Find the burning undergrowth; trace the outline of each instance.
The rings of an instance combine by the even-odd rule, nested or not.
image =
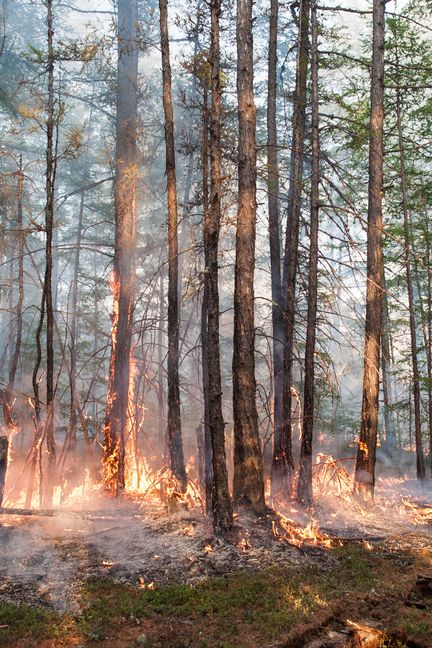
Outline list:
[[[4,556],[1,566],[0,596],[3,600],[32,605],[40,604],[58,609],[77,609],[83,583],[109,578],[141,588],[151,588],[170,583],[197,583],[209,576],[221,576],[243,571],[258,571],[274,565],[294,567],[312,563],[330,571],[336,560],[332,550],[349,542],[360,542],[367,548],[378,542],[389,547],[416,542],[422,547],[429,546],[432,528],[431,492],[407,480],[386,478],[378,480],[375,507],[365,508],[352,494],[352,481],[349,461],[338,461],[329,456],[319,456],[314,469],[315,506],[307,511],[290,500],[274,499],[268,513],[260,517],[236,515],[234,531],[228,539],[216,538],[203,511],[203,498],[190,461],[188,487],[184,494],[166,466],[154,471],[145,464],[129,472],[125,496],[120,501],[106,495],[99,482],[86,471],[84,480],[65,494],[65,489],[56,491],[55,507],[51,511],[23,510],[19,492],[14,500],[12,486],[20,481],[9,481],[5,504],[0,517],[0,535]]]

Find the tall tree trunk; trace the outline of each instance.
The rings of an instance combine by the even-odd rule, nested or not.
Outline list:
[[[369,193],[367,239],[367,283],[364,361],[363,390],[360,434],[355,473],[356,490],[364,500],[373,498],[375,482],[375,469],[378,423],[380,356],[380,339],[382,324],[382,200],[383,178],[383,136],[384,114],[384,41],[385,19],[385,0],[373,0],[373,37],[369,158]]]
[[[207,78],[203,79],[203,108],[202,165],[203,215],[204,266],[204,276],[203,295],[201,309],[201,326],[202,370],[204,417],[204,473],[206,508],[208,514],[212,513],[213,471],[212,444],[210,431],[209,394],[209,355],[208,338],[209,274],[208,270],[209,264],[208,254],[209,246],[209,185],[208,170],[209,154],[208,93]]]
[[[23,323],[22,310],[24,298],[24,242],[25,234],[23,226],[23,185],[24,177],[22,165],[22,157],[20,156],[19,166],[17,174],[17,215],[16,219],[17,231],[17,237],[18,273],[17,279],[18,285],[18,297],[15,309],[16,317],[16,329],[15,344],[9,368],[8,383],[3,396],[3,414],[7,429],[11,433],[17,429],[17,425],[12,411],[14,399],[13,393],[21,348]]]
[[[253,94],[252,0],[237,0],[237,84],[239,133],[238,156],[238,208],[236,238],[235,280],[234,303],[233,386],[234,448],[234,471],[233,496],[236,503],[242,503],[257,510],[263,510],[265,506],[262,458],[258,427],[254,353],[255,332],[254,327],[254,284],[256,217],[256,113]]]
[[[220,63],[220,26],[221,0],[211,0],[211,96],[210,143],[210,170],[211,184],[209,218],[205,221],[208,228],[206,238],[208,247],[207,251],[208,299],[208,371],[210,435],[212,446],[213,472],[213,496],[212,500],[213,518],[213,525],[215,532],[225,533],[232,527],[233,517],[228,484],[228,478],[226,462],[224,421],[222,411],[222,394],[220,360],[219,331],[218,255],[221,212],[221,194],[222,190],[221,169],[222,161],[221,138],[221,123],[222,97]]]
[[[310,240],[308,282],[308,303],[305,359],[303,418],[300,463],[297,498],[299,502],[309,505],[313,501],[312,478],[312,447],[314,423],[315,380],[314,367],[318,282],[318,260],[319,202],[320,165],[319,114],[318,63],[318,33],[316,0],[312,0],[311,7],[311,66],[312,88],[312,151],[311,186],[310,207]]]
[[[52,281],[53,260],[52,247],[54,223],[54,199],[56,167],[54,133],[55,124],[54,109],[54,65],[52,0],[47,0],[47,31],[48,53],[48,97],[46,130],[47,136],[46,159],[46,199],[45,214],[46,246],[45,257],[46,261],[45,276],[46,332],[46,437],[48,459],[46,481],[44,497],[44,507],[51,508],[52,502],[55,475],[56,457],[54,430],[54,348],[53,344],[54,324]]]
[[[288,205],[282,288],[284,301],[284,351],[283,374],[283,411],[280,446],[274,454],[272,465],[272,492],[277,493],[289,494],[294,466],[292,451],[292,398],[294,335],[296,282],[302,186],[302,175],[305,129],[307,90],[307,75],[309,54],[308,43],[310,4],[309,0],[301,0],[300,7],[298,33],[296,79],[292,124],[292,143],[290,181],[288,199]]]
[[[410,232],[410,216],[408,198],[408,185],[406,169],[404,143],[401,116],[401,99],[399,73],[397,68],[396,113],[399,148],[401,191],[402,189],[402,200],[406,275],[408,298],[410,333],[413,388],[414,412],[414,421],[416,452],[416,460],[417,478],[421,480],[425,479],[425,465],[423,451],[421,429],[421,413],[420,390],[417,350],[417,336],[415,306],[413,290],[413,281],[411,263]],[[398,66],[398,59],[396,63]]]
[[[384,262],[382,265],[382,285],[383,289],[382,302],[382,321],[381,344],[382,378],[384,413],[384,422],[386,434],[386,448],[390,455],[393,453],[396,446],[396,433],[393,414],[391,408],[393,402],[392,387],[392,378],[390,368],[391,359],[390,338],[390,322],[388,302],[388,295],[386,289]]]
[[[428,417],[429,439],[429,454],[430,468],[432,473],[432,265],[431,242],[431,233],[429,227],[428,215],[426,213],[426,242],[427,260],[426,264],[427,270],[427,337],[426,352],[428,377]]]
[[[267,114],[267,180],[268,202],[269,232],[271,279],[272,303],[273,366],[273,427],[274,431],[273,446],[273,461],[277,462],[278,456],[283,456],[282,423],[283,379],[283,305],[281,279],[281,252],[280,229],[279,196],[279,170],[277,146],[277,57],[279,0],[270,0],[270,15],[268,61]]]
[[[176,175],[174,137],[174,129],[170,56],[168,32],[168,9],[167,0],[159,0],[163,85],[163,102],[165,121],[166,166],[167,189],[168,227],[168,440],[171,470],[185,491],[187,484],[187,479],[184,460],[181,424],[179,376],[179,308],[178,285],[178,221]]]
[[[113,288],[113,306],[112,345],[109,376],[108,403],[104,432],[104,453],[103,466],[104,480],[108,488],[115,491],[117,495],[121,493],[125,484],[125,438],[128,416],[128,398],[130,386],[130,360],[133,329],[133,314],[135,294],[136,209],[137,165],[137,85],[138,51],[137,0],[118,0],[118,52],[117,77],[116,158],[114,190],[115,208],[115,252],[112,284]]]

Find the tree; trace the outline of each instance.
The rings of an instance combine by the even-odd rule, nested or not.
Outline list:
[[[133,329],[133,319],[135,291],[136,215],[137,159],[137,97],[138,51],[137,6],[136,0],[118,0],[118,26],[117,99],[114,197],[115,217],[115,246],[112,282],[113,298],[113,311],[107,411],[104,432],[104,449],[103,472],[106,485],[118,495],[125,488],[125,438],[128,415],[128,400],[130,385],[130,360]]]
[[[318,33],[316,0],[312,0],[311,9],[311,54],[312,132],[311,189],[310,198],[310,241],[308,275],[308,303],[305,360],[303,414],[301,449],[297,498],[299,502],[310,505],[313,499],[312,480],[312,447],[314,423],[315,384],[314,363],[316,328],[318,281],[318,260],[319,206],[320,162],[319,117],[318,59]]]
[[[257,510],[263,510],[265,506],[263,472],[255,394],[256,389],[254,351],[255,332],[254,327],[254,277],[256,222],[256,112],[253,94],[252,0],[237,0],[237,86],[239,131],[238,152],[238,205],[236,238],[234,309],[233,368],[234,461],[233,500],[238,504],[242,503]]]
[[[296,283],[298,254],[300,212],[301,206],[303,157],[304,148],[307,90],[307,75],[309,55],[308,44],[310,4],[309,0],[302,0],[300,4],[297,49],[296,78],[292,123],[291,167],[290,173],[282,286],[284,302],[284,353],[283,376],[283,412],[281,433],[275,440],[276,445],[274,449],[272,467],[272,492],[290,493],[294,464],[292,454],[292,403],[293,363]]]
[[[4,392],[2,401],[4,418],[8,431],[11,433],[17,429],[17,425],[14,419],[14,415],[12,411],[14,399],[13,393],[20,354],[22,341],[23,317],[22,313],[24,298],[24,250],[25,232],[23,226],[23,198],[24,176],[22,161],[22,156],[20,154],[18,170],[16,174],[17,180],[17,189],[16,204],[17,218],[16,217],[17,235],[18,271],[17,275],[18,289],[18,297],[16,305],[16,329],[15,344],[9,368],[8,381],[7,386]]]
[[[203,80],[202,139],[202,184],[204,263],[204,270],[203,293],[201,308],[201,354],[204,412],[203,420],[204,430],[204,483],[206,503],[206,510],[208,514],[212,514],[213,484],[213,474],[212,441],[210,427],[209,378],[209,341],[208,320],[209,298],[209,283],[210,279],[208,270],[209,264],[208,252],[209,248],[210,217],[209,208],[209,136],[208,75],[204,70]]]
[[[267,108],[267,179],[270,257],[271,275],[272,307],[273,365],[273,379],[274,401],[273,407],[274,429],[274,462],[284,461],[283,442],[282,434],[283,428],[283,413],[282,409],[283,397],[283,337],[284,331],[282,287],[281,282],[281,252],[280,229],[279,196],[279,168],[277,146],[277,55],[278,33],[278,14],[279,4],[278,0],[271,0],[270,7],[270,15],[268,61]],[[272,487],[276,486],[276,479],[272,479]]]
[[[46,187],[45,228],[46,238],[44,291],[46,311],[46,417],[45,428],[48,458],[46,481],[44,497],[44,505],[49,509],[52,504],[56,462],[56,453],[54,431],[54,398],[55,394],[54,379],[54,319],[52,286],[53,256],[52,250],[54,223],[54,202],[56,167],[56,144],[54,140],[55,123],[54,104],[54,63],[55,59],[53,43],[53,21],[52,0],[47,0],[47,49],[48,83],[47,116],[46,129],[47,142],[46,151]]]
[[[185,468],[181,426],[179,375],[179,322],[178,269],[178,220],[175,153],[174,140],[174,122],[172,102],[172,92],[170,55],[168,31],[168,5],[167,0],[159,0],[163,87],[163,102],[165,121],[166,168],[167,190],[168,225],[168,441],[171,469],[184,491],[187,486],[187,477]]]
[[[209,421],[212,446],[213,470],[213,496],[212,501],[214,530],[218,532],[228,532],[232,526],[233,520],[231,502],[228,487],[225,447],[225,434],[222,410],[222,395],[219,338],[219,313],[218,256],[222,190],[221,171],[222,156],[221,143],[221,124],[222,96],[221,86],[219,22],[221,10],[221,0],[211,0],[211,104],[210,127],[210,201],[208,218],[205,222],[208,228],[205,237],[207,244],[207,262],[206,273],[208,277],[208,377],[209,399]]]
[[[380,358],[380,339],[382,323],[382,202],[383,180],[383,138],[384,116],[384,50],[385,18],[385,0],[373,0],[373,38],[370,101],[369,174],[367,241],[367,276],[363,389],[360,433],[355,472],[355,490],[365,499],[373,498],[375,482],[376,447],[377,443]]]

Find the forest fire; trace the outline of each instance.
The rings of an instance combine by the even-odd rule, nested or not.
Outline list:
[[[432,78],[431,1],[358,0],[350,2],[221,0],[101,0],[4,2],[0,6],[0,543],[0,646],[68,646],[245,646],[328,647],[432,645],[432,438]]]

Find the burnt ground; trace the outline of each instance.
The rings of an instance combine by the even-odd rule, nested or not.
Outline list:
[[[432,511],[428,492],[416,493],[408,502],[403,494],[394,499],[386,491],[373,510],[359,512],[356,503],[320,501],[312,516],[322,535],[301,541],[303,530],[311,521],[311,515],[286,505],[282,522],[273,512],[261,518],[237,517],[235,533],[228,541],[215,538],[199,510],[173,512],[154,504],[140,505],[130,501],[116,507],[101,501],[97,511],[54,511],[49,515],[24,515],[0,509],[0,540],[2,551],[0,566],[0,644],[20,646],[146,646],[150,648],[210,648],[290,646],[331,647],[354,645],[347,619],[387,632],[386,646],[432,646],[432,598],[412,595],[418,575],[432,576]],[[16,609],[44,610],[42,627],[15,621]],[[15,611],[9,621],[1,606]]]
[[[78,610],[82,583],[110,577],[119,583],[141,586],[145,584],[196,583],[208,576],[219,576],[238,571],[254,571],[276,564],[300,565],[312,559],[303,551],[282,541],[274,536],[268,519],[250,519],[243,525],[238,524],[234,537],[228,541],[215,538],[208,523],[199,511],[183,511],[168,515],[161,509],[143,511],[128,504],[127,508],[86,512],[60,511],[50,515],[16,515],[8,513],[0,515],[0,541],[4,558],[0,567],[0,597],[12,603],[49,606],[60,611]]]

